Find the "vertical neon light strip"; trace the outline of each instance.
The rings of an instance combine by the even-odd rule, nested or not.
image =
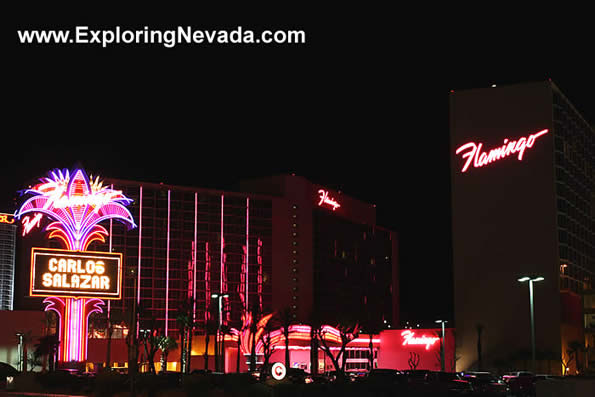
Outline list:
[[[70,302],[69,329],[69,360],[75,360],[76,339],[75,326],[77,318],[76,312],[75,299],[68,299],[72,301]]]
[[[142,184],[139,189],[139,227],[138,250],[138,258],[137,281],[137,305],[140,305],[140,300],[141,278],[141,266],[142,244],[142,216],[143,194]],[[137,321],[136,328],[136,336],[138,339],[139,333],[139,328],[140,317],[137,316],[136,323]]]
[[[75,348],[76,352],[75,357],[76,361],[83,361],[82,354],[82,348],[84,343],[82,338],[87,335],[83,335],[83,329],[84,331],[83,322],[83,309],[82,304],[85,299],[77,299],[75,303],[76,303],[76,310],[77,314],[76,318],[77,320],[75,324],[75,331],[78,338],[77,343],[75,343]]]
[[[246,242],[245,275],[245,310],[248,311],[249,309],[249,196],[246,199]]]
[[[111,254],[112,250],[112,235],[113,235],[112,231],[112,227],[113,219],[110,219],[109,239],[109,251]],[[111,300],[107,300],[107,318],[108,322],[110,321],[111,311]],[[109,362],[105,364],[109,367]],[[108,333],[109,331],[109,326],[108,328]]]
[[[196,291],[197,269],[197,217],[198,195],[195,191],[194,198],[194,242],[192,255],[193,263],[193,281],[192,288],[193,310],[193,322],[197,321],[196,320]]]
[[[168,298],[169,290],[169,258],[170,236],[170,204],[171,192],[172,191],[168,190],[168,196],[167,219],[167,236],[166,259],[166,289],[165,300],[166,298],[165,305],[166,303],[165,312],[165,336],[168,336],[168,330],[169,312],[168,314],[169,306]]]
[[[139,214],[139,228],[138,251],[138,263],[137,286],[137,304],[140,304],[141,270],[142,238],[142,217],[143,195],[143,189],[140,185]],[[137,331],[138,333],[138,326]]]
[[[221,230],[220,255],[220,293],[222,294],[225,292],[223,288],[224,284],[224,271],[225,273],[224,264],[224,259],[223,255],[224,243],[223,229],[224,215],[224,195],[221,195],[221,222],[220,226]]]
[[[64,335],[63,346],[61,346],[62,350],[62,360],[66,362],[70,361],[69,350],[70,346],[68,342],[68,337],[70,333],[70,323],[69,319],[70,315],[70,299],[65,299],[64,322],[63,328],[64,330]]]

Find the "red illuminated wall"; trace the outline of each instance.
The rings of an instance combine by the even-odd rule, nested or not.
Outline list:
[[[416,354],[419,355],[419,362],[417,369],[435,370],[438,371],[441,369],[439,358],[440,354],[440,340],[427,349],[425,345],[403,345],[404,340],[402,334],[403,330],[386,330],[381,332],[380,337],[381,340],[378,355],[378,364],[379,368],[388,368],[402,370],[406,370],[411,369],[408,360]],[[453,357],[455,349],[455,341],[453,329],[445,329],[445,370],[450,372],[454,371],[453,362]],[[436,337],[442,334],[440,329],[412,329],[416,336],[421,336]]]

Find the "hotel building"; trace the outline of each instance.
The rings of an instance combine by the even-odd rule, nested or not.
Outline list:
[[[483,368],[531,366],[531,346],[529,284],[516,281],[524,277],[543,277],[543,281],[533,282],[537,371],[557,373],[561,371],[560,360],[569,361],[569,344],[574,341],[592,343],[585,339],[582,292],[593,288],[595,272],[595,132],[553,82],[543,82],[450,92],[450,119],[455,321],[460,370],[478,367],[478,325],[481,329]]]
[[[138,227],[129,230],[120,222],[109,222],[102,225],[110,232],[104,243],[92,242],[88,250],[123,253],[125,272],[122,299],[109,301],[109,310],[115,319],[136,303],[139,309],[139,329],[155,329],[161,334],[179,338],[178,313],[189,302],[191,315],[197,322],[195,344],[199,341],[209,321],[217,321],[218,311],[213,294],[228,294],[222,306],[222,324],[237,329],[243,328],[242,316],[246,307],[264,314],[289,308],[293,324],[308,324],[314,319],[332,326],[355,321],[378,333],[385,325],[398,324],[398,263],[396,234],[376,225],[376,207],[291,174],[242,182],[235,192],[104,178],[104,185],[111,185],[133,201],[128,207]],[[30,246],[57,246],[58,242],[39,238],[48,221],[44,218],[40,226],[22,239],[19,306],[23,309],[41,309],[43,298],[26,297]],[[194,361],[200,361],[203,352],[197,346]],[[92,340],[89,345],[90,360],[94,356]]]
[[[0,310],[13,310],[14,283],[15,281],[15,256],[16,234],[17,226],[12,214],[0,213]]]

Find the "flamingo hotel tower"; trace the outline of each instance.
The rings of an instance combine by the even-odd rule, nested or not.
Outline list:
[[[595,311],[590,307],[595,271],[595,132],[553,82],[541,82],[450,92],[450,111],[452,210],[455,322],[457,337],[458,369],[531,368],[531,327],[529,283],[533,288],[536,359],[538,372],[561,373],[561,360],[568,361],[568,344],[575,340],[594,350]],[[480,363],[478,348],[479,336],[482,348]]]

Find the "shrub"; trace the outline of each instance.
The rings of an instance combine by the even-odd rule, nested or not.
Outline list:
[[[29,372],[30,373],[20,374],[14,377],[14,388],[16,391],[33,392],[43,392],[44,388],[40,381],[38,376],[36,374]]]
[[[199,397],[204,396],[208,396],[210,391],[214,389],[215,387],[214,381],[211,375],[198,374],[196,375],[188,375],[183,378],[182,385],[184,389],[188,396],[195,396]]]
[[[124,391],[127,385],[130,385],[127,381],[127,376],[116,373],[112,371],[103,371],[96,376],[95,383],[95,395],[99,397],[107,397],[112,396],[118,392]]]

